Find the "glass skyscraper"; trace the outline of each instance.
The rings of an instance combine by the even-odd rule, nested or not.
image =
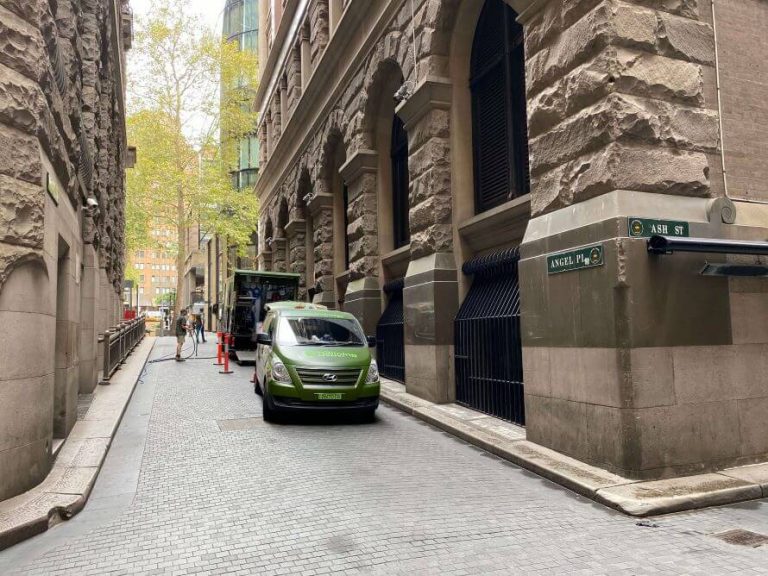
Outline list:
[[[237,42],[241,50],[247,50],[257,54],[258,48],[259,19],[258,10],[258,0],[227,0],[225,5],[223,21],[223,37],[230,42]],[[233,174],[233,179],[240,188],[254,186],[258,170],[259,143],[256,134],[240,141],[238,148],[238,164]]]

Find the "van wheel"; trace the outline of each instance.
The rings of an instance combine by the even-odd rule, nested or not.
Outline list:
[[[265,422],[277,422],[277,414],[276,410],[272,407],[270,398],[268,394],[262,394],[262,412],[263,418]]]
[[[254,391],[256,395],[263,397],[263,393],[257,379],[255,375],[254,376]]]
[[[376,408],[372,409],[367,409],[359,412],[358,417],[360,422],[365,423],[371,423],[375,422],[376,418]]]

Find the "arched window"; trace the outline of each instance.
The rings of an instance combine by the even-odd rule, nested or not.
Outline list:
[[[515,21],[516,13],[502,0],[486,0],[475,33],[471,58],[470,87],[472,98],[475,198],[476,213],[482,212],[529,192],[527,125],[525,90],[525,69],[523,28]]]
[[[394,249],[407,245],[410,241],[409,218],[409,183],[408,160],[408,145],[407,134],[401,119],[396,114],[393,119],[391,145],[392,195],[393,230]]]

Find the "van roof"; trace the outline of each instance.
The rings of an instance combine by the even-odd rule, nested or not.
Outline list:
[[[273,310],[283,317],[323,318],[352,319],[352,320],[356,319],[355,316],[349,313],[336,310],[321,309],[303,308],[299,309],[295,308],[278,308]]]
[[[264,307],[268,310],[283,310],[287,309],[304,310],[327,310],[326,306],[317,304],[295,301],[279,301],[275,302],[269,303]]]

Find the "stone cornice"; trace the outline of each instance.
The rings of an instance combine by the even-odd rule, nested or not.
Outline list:
[[[449,79],[432,76],[427,76],[415,89],[411,96],[397,107],[396,113],[403,121],[407,130],[409,126],[416,124],[426,113],[433,109],[449,109],[451,105],[452,84]]]
[[[306,221],[303,219],[291,219],[285,227],[285,232],[287,237],[290,238],[294,237],[298,232],[305,230]]]
[[[317,193],[312,195],[307,202],[307,207],[309,211],[313,216],[319,213],[323,209],[328,209],[332,207],[333,203],[333,198],[331,194],[325,193]]]
[[[361,175],[365,173],[375,173],[378,168],[378,153],[372,150],[357,150],[350,158],[340,169],[340,173],[345,182],[349,184],[355,181]]]

